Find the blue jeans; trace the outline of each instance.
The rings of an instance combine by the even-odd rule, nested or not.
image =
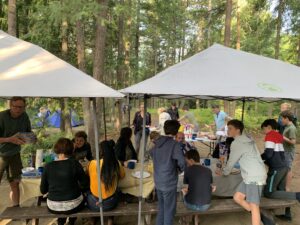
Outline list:
[[[117,192],[114,195],[106,199],[103,199],[102,203],[103,205],[103,211],[108,211],[112,210],[117,207],[119,201]],[[95,204],[99,201],[97,197],[95,197],[92,193],[88,193],[86,201],[87,202],[87,206],[90,210],[94,211],[98,211],[100,210],[99,205]]]
[[[163,191],[157,190],[158,204],[158,212],[156,221],[156,225],[173,225],[173,220],[176,212],[177,192],[177,187],[174,187],[176,188],[170,191]]]
[[[184,203],[187,208],[192,210],[197,211],[203,212],[208,210],[210,206],[210,204],[200,205],[191,204],[189,203],[184,199]]]

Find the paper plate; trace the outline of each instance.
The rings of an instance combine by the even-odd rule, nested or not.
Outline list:
[[[22,172],[23,174],[32,172],[36,169],[33,167],[26,167],[22,169]]]
[[[240,173],[241,171],[239,170],[241,169],[233,168],[231,172],[232,175],[235,175]]]
[[[132,176],[136,178],[141,178],[140,171],[134,171],[136,172],[132,172]],[[147,178],[151,176],[152,175],[148,172],[144,171],[143,174],[143,178]]]

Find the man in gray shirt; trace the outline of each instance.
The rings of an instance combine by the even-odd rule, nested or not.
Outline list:
[[[10,101],[10,109],[0,112],[0,183],[5,170],[7,173],[7,178],[10,184],[11,190],[10,196],[13,204],[13,206],[19,206],[19,200],[20,196],[19,183],[21,176],[22,163],[20,153],[21,149],[21,145],[25,144],[24,140],[21,139],[15,136],[18,132],[31,132],[31,125],[28,116],[25,111],[26,102],[24,98],[20,97],[13,97]]]

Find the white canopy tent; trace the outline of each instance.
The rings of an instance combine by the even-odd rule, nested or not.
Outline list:
[[[69,64],[53,55],[40,47],[18,39],[7,34],[0,30],[0,96],[6,96],[55,97],[106,97],[123,98],[122,94],[110,88],[103,84]]]
[[[297,90],[300,83],[300,67],[295,66],[281,61],[249,53],[228,48],[218,44],[214,44],[213,46],[177,64],[172,66],[152,77],[139,83],[119,91],[133,97],[144,97],[145,105],[145,112],[147,105],[147,98],[151,97],[178,98],[191,98],[214,99],[243,100],[243,113],[244,107],[245,99],[260,99],[269,101],[283,99],[292,99],[298,101],[300,100],[300,92]],[[143,131],[143,150],[141,154],[142,159],[146,150],[145,141],[145,118],[144,116]],[[142,182],[140,182],[140,193],[142,190]],[[143,174],[143,165],[141,171]]]
[[[0,96],[5,97],[17,96],[36,97],[103,97],[122,98],[124,95],[105,85],[60,59],[40,47],[13,37],[0,30]],[[95,142],[97,165],[97,171],[100,171],[99,155],[98,132],[97,123],[94,121]],[[101,223],[104,225],[103,216],[101,190],[100,173],[98,173],[98,187]],[[93,118],[96,122],[95,101],[93,98]]]
[[[145,95],[170,98],[187,97],[195,97],[204,99],[221,98],[230,99],[259,98],[267,100],[282,99],[289,99],[300,100],[300,92],[297,90],[300,83],[300,67],[277,60],[225,47],[216,43],[215,45],[177,64],[172,66],[152,77],[144,81],[121,90],[122,93],[138,96]]]

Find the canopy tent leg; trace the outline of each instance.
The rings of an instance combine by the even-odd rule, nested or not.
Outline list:
[[[130,105],[130,97],[128,93],[127,98],[127,106],[128,120],[128,127],[132,126],[131,125],[131,121],[130,110],[131,112]]]
[[[103,117],[104,131],[104,139],[107,140],[107,130],[106,117],[106,113],[105,100],[106,99],[102,98],[103,110]]]
[[[241,118],[242,122],[244,122],[244,118],[245,108],[245,98],[243,98],[242,103],[242,117]]]
[[[100,154],[99,147],[99,137],[97,124],[96,107],[96,100],[94,97],[92,100],[92,113],[94,124],[95,143],[96,156],[97,166],[97,171],[98,177],[97,175],[98,189],[98,198],[100,211],[99,209],[100,217],[100,219],[101,225],[104,225],[103,211],[102,202],[101,183],[100,162],[100,157],[99,152]],[[105,112],[104,113],[105,115]]]
[[[140,151],[140,160],[139,158],[141,165],[140,172],[139,191],[139,204],[138,221],[138,225],[142,225],[143,224],[141,212],[142,210],[143,189],[143,182],[144,164],[144,154],[146,150],[146,123],[147,105],[147,97],[148,96],[144,95],[144,113],[143,122],[142,141],[142,151]]]

